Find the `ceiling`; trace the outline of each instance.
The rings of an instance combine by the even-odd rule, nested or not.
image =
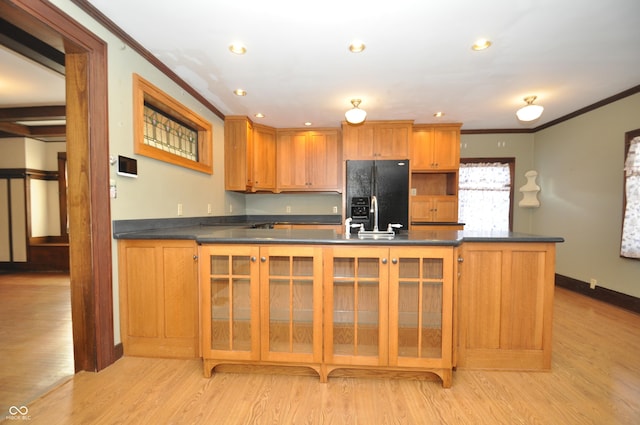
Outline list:
[[[339,127],[352,98],[363,99],[360,107],[368,112],[368,120],[413,120],[417,123],[463,122],[463,130],[527,130],[536,128],[607,98],[640,85],[639,0],[618,0],[614,2],[574,0],[506,0],[429,2],[422,0],[327,0],[311,3],[298,0],[204,2],[199,0],[172,1],[74,0],[76,4],[89,3],[160,60],[225,115],[247,115],[259,123],[280,128],[301,126],[310,121],[313,127]],[[20,86],[24,92],[0,97],[0,107],[64,103],[64,90],[46,70],[29,70],[37,75],[28,77],[19,64],[4,62],[17,59],[0,49],[0,76],[13,69],[15,81],[31,81]],[[540,119],[527,123],[518,122],[514,112],[525,104],[522,98],[532,95],[546,108]],[[491,39],[492,47],[481,52],[470,49],[477,38]],[[240,57],[227,49],[236,40],[245,44],[248,52]],[[347,45],[358,38],[367,46],[362,53],[350,53]],[[234,89],[246,89],[247,96],[235,96]],[[437,111],[445,112],[442,118],[432,116]],[[260,111],[265,118],[252,118]]]
[[[13,137],[29,137],[47,142],[54,141],[62,141],[66,140],[64,53],[46,44],[4,20],[0,19],[0,138]]]

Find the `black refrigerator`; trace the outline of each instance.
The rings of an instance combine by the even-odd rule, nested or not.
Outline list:
[[[364,224],[366,230],[373,230],[374,224],[374,215],[371,209],[372,198],[375,194],[378,205],[378,220],[379,230],[386,230],[389,223],[402,225],[400,232],[408,230],[409,176],[409,160],[346,160],[346,216],[351,217],[354,224]]]

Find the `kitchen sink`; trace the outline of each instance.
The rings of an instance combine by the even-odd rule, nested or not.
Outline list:
[[[385,239],[390,240],[395,238],[395,232],[391,230],[381,231],[377,231],[369,230],[371,231],[364,230],[362,231],[358,231],[357,236],[361,239]]]

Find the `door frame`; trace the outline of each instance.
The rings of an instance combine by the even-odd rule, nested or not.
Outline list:
[[[107,60],[107,44],[58,8],[48,2],[25,0],[0,0],[0,11],[6,20],[47,43],[65,52],[66,87],[68,183],[71,302],[75,371],[98,371],[113,363],[121,354],[116,352],[114,339],[112,273],[112,248],[109,188],[109,174]]]

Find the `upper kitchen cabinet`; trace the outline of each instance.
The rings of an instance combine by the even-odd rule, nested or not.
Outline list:
[[[277,191],[332,191],[341,192],[341,143],[339,130],[334,129],[308,131],[294,130],[283,130],[277,132]]]
[[[343,134],[343,159],[348,160],[396,159],[405,159],[409,158],[409,147],[413,121],[370,121],[360,125],[342,124]]]
[[[414,125],[411,143],[411,169],[427,171],[432,170],[457,170],[459,166],[460,152],[460,130],[461,124],[444,124],[440,125]]]
[[[227,116],[225,120],[225,190],[246,192],[271,191],[276,191],[276,129],[253,123],[245,116]]]

